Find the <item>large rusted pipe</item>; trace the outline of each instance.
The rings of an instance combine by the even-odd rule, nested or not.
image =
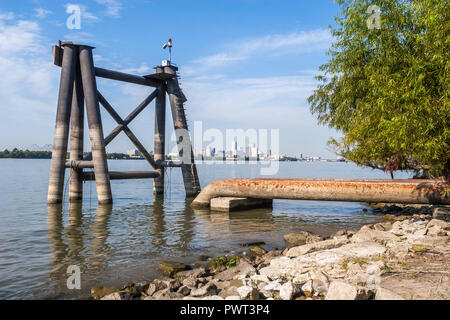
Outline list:
[[[71,118],[70,141],[70,163],[82,160],[83,156],[84,130],[84,96],[81,78],[81,73],[78,55],[78,47],[77,50],[77,56],[75,60],[75,76],[73,94],[72,103]],[[82,200],[83,188],[83,169],[80,167],[71,167],[70,183],[69,188],[69,200],[70,202]]]
[[[94,164],[94,169],[96,181],[96,186],[99,204],[112,204],[112,196],[106,154],[104,137],[98,98],[92,51],[92,47],[86,46],[80,46],[79,51],[82,80],[85,98],[89,130],[92,152],[92,157]]]
[[[335,201],[368,202],[399,203],[434,204],[450,204],[450,198],[443,196],[442,191],[450,187],[441,180],[425,180],[407,179],[403,180],[373,179],[234,179],[230,180],[218,180],[206,186],[190,205],[195,208],[209,207],[211,199],[218,197],[231,197],[275,199],[312,200]]]
[[[54,138],[53,143],[52,158],[51,162],[47,202],[50,204],[54,204],[62,202],[64,184],[65,166],[67,151],[69,130],[72,99],[74,83],[76,47],[71,45],[66,45],[62,63],[58,102]]]

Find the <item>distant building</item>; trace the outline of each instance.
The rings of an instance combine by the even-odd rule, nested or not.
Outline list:
[[[132,158],[137,158],[141,157],[141,153],[137,150],[135,149],[131,149],[127,151],[127,155],[131,157]]]

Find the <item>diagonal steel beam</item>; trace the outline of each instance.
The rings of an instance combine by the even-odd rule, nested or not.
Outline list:
[[[122,124],[120,124],[113,130],[111,132],[105,139],[105,145],[107,145],[123,130],[124,126],[127,126],[131,121],[135,119],[137,115],[147,107],[157,95],[159,90],[155,90],[138,106],[124,119]]]
[[[97,91],[99,101],[106,110],[115,120],[118,124],[123,126],[122,130],[129,138],[132,142],[154,169],[157,169],[158,167],[153,158],[147,151],[137,138],[128,127],[128,126],[124,124],[124,120],[120,116],[109,103],[101,94],[101,93]]]

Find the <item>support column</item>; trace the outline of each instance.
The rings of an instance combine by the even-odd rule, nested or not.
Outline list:
[[[98,199],[99,204],[112,204],[112,196],[106,154],[101,117],[97,92],[96,78],[94,68],[92,52],[93,47],[85,46],[80,46],[79,49],[80,63],[83,88],[85,97],[90,139],[92,150],[92,157],[94,165],[94,169]]]
[[[154,187],[153,189],[154,195],[164,195],[164,175],[165,169],[162,165],[162,163],[165,159],[164,160],[165,152],[165,132],[166,110],[166,86],[160,86],[156,97],[155,110],[155,123],[154,146],[154,160],[158,166],[157,170],[160,174],[159,177],[154,179]]]
[[[57,110],[55,130],[53,145],[52,158],[50,168],[50,172],[48,194],[47,203],[52,204],[61,203],[63,198],[64,180],[69,130],[69,126],[74,82],[75,67],[76,47],[72,45],[65,45],[62,66]]]
[[[180,158],[182,159],[182,163],[181,168],[187,197],[195,197],[200,191],[200,186],[197,172],[194,160],[194,157],[189,133],[183,104],[185,101],[184,95],[179,87],[178,80],[175,78],[167,80],[167,90],[171,106],[172,115]],[[177,69],[172,66],[170,67],[165,67],[165,72],[175,74]]]
[[[70,142],[70,160],[72,164],[75,161],[81,161],[83,158],[84,130],[84,96],[81,77],[81,72],[79,59],[77,55],[76,62],[76,68],[72,104],[71,119]],[[81,201],[83,192],[83,168],[71,168],[69,195],[69,202]]]

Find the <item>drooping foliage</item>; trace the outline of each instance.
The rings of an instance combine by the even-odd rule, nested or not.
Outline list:
[[[319,86],[308,99],[313,114],[317,116],[319,123],[336,129],[342,133],[342,138],[329,141],[337,153],[358,164],[392,172],[396,170],[415,170],[418,174],[426,176],[443,176],[450,180],[450,114],[449,91],[450,49],[449,0],[338,0],[341,11],[335,18],[337,27],[330,28],[334,41],[328,53],[330,57],[328,62],[320,67],[322,75],[317,77]],[[379,11],[379,25],[373,24]]]

